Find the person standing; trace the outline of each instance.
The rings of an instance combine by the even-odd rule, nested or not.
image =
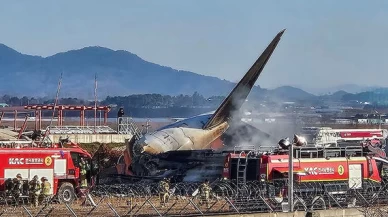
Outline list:
[[[159,184],[159,191],[160,203],[162,207],[164,207],[168,201],[170,187],[169,180],[166,178],[164,178]]]
[[[87,162],[86,162],[84,158],[81,158],[80,167],[80,176],[81,184],[81,188],[86,188],[88,187],[87,176],[86,176],[88,169],[89,171],[89,166]]]
[[[200,205],[202,205],[202,202],[205,202],[208,209],[209,207],[210,209],[209,202],[211,188],[208,180],[206,179],[204,183],[201,184],[199,188],[199,192],[201,197]]]
[[[118,132],[121,132],[122,128],[121,126],[122,122],[122,119],[124,115],[124,111],[123,107],[120,107],[119,111],[118,109],[117,118],[118,128]]]
[[[48,180],[47,177],[42,177],[41,180],[42,184],[41,185],[41,192],[39,196],[40,200],[42,203],[47,202],[51,195],[50,192],[51,188],[51,184]]]
[[[15,199],[16,205],[20,204],[19,203],[19,197],[21,196],[22,188],[22,178],[21,174],[17,174],[16,176],[17,177],[13,179],[13,184],[14,184],[13,188],[12,193]]]
[[[29,195],[30,201],[36,208],[38,205],[38,200],[40,192],[41,185],[40,183],[37,175],[35,175],[31,181],[29,183]]]

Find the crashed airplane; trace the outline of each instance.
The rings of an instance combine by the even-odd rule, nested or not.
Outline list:
[[[175,176],[178,174],[188,174],[190,169],[195,168],[199,170],[206,165],[208,168],[211,163],[217,164],[218,161],[223,162],[223,157],[217,158],[212,151],[223,145],[222,136],[230,127],[234,113],[240,109],[279,42],[285,30],[281,30],[276,36],[253,65],[228,96],[221,104],[216,111],[181,120],[169,125],[163,127],[151,133],[144,135],[140,138],[133,137],[128,143],[124,156],[124,170],[120,173],[128,175],[143,177],[147,176],[152,177]],[[214,157],[207,158],[205,153],[209,153]],[[250,129],[251,127],[245,128]]]

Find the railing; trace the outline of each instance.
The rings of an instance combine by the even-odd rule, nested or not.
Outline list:
[[[37,147],[37,145],[36,143],[32,141],[27,141],[17,140],[15,141],[0,141],[0,148],[22,148]]]
[[[250,154],[257,153],[262,153],[266,152],[271,153],[278,149],[277,146],[263,146],[257,145],[259,146],[250,145],[248,146],[234,146],[233,149],[233,153],[239,153],[243,151],[248,152],[252,153]]]
[[[249,146],[234,146],[233,152],[235,153],[239,152],[248,151],[254,151],[258,149],[254,146],[252,145]]]
[[[96,134],[115,134],[118,132],[107,126],[95,126],[97,127],[91,126],[52,126],[48,128],[47,127],[47,131],[49,129],[50,134]]]
[[[363,150],[363,147],[359,146],[347,146],[343,147],[294,147],[294,154],[295,158],[316,158],[337,157],[347,157],[348,155],[357,156],[364,156],[368,153]]]
[[[142,133],[138,128],[135,123],[135,122],[132,118],[128,117],[119,117],[117,121],[117,130],[119,134],[130,134],[135,136],[137,138],[135,139],[140,139]]]

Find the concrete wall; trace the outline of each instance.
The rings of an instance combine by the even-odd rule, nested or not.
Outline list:
[[[308,212],[297,211],[293,213],[284,213],[280,212],[276,213],[261,213],[245,214],[237,215],[239,214],[231,215],[219,215],[219,217],[365,217],[362,212],[361,212],[357,209],[340,209],[320,210],[316,211]]]
[[[71,141],[75,143],[97,143],[95,142],[102,143],[125,143],[125,139],[129,139],[133,136],[132,135],[124,134],[50,134],[49,137],[53,142],[58,142],[60,137],[65,138],[69,136],[70,141]]]

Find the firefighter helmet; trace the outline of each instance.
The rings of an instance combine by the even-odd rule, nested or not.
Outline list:
[[[21,174],[20,173],[16,175],[16,178],[22,178]]]
[[[35,175],[33,178],[33,180],[38,180],[38,175]]]

